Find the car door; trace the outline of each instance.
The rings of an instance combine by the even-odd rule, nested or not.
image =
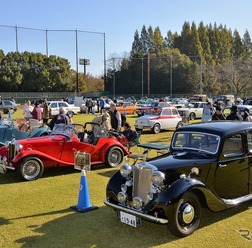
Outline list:
[[[245,135],[241,133],[238,133],[225,138],[223,146],[220,154],[220,158],[216,166],[215,179],[215,189],[217,193],[221,198],[230,199],[234,199],[248,194],[249,192],[248,181],[249,183],[249,157],[248,157],[245,145]]]
[[[59,108],[57,102],[52,102],[50,103],[51,115],[53,116],[58,114],[59,112]]]
[[[160,116],[159,120],[163,129],[168,129],[173,127],[174,126],[173,121],[174,123],[174,119],[172,115],[171,109],[165,108],[164,108],[161,113]]]

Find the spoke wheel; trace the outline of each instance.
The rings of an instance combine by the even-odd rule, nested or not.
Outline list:
[[[178,202],[173,208],[170,214],[169,219],[170,220],[168,225],[170,232],[176,236],[180,237],[184,237],[189,235],[193,233],[198,227],[200,223],[201,216],[202,210],[200,202],[197,196],[190,192],[186,192],[181,198]]]
[[[123,160],[124,155],[122,149],[119,147],[112,147],[107,151],[106,156],[106,165],[110,167],[118,167],[121,163]]]
[[[20,173],[23,178],[24,179],[28,181],[32,181],[37,179],[41,177],[43,173],[44,169],[44,166],[41,160],[35,157],[26,157],[21,163],[19,167]]]

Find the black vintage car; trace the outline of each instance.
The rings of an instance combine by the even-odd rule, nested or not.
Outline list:
[[[221,211],[227,208],[233,207],[245,202],[252,200],[252,122],[219,121],[219,122],[202,123],[179,127],[174,133],[171,141],[169,153],[139,163],[132,166],[129,164],[122,165],[119,171],[114,174],[109,181],[107,187],[105,204],[111,207],[116,211],[121,222],[134,226],[140,225],[142,219],[162,224],[168,224],[170,232],[177,236],[182,237],[192,234],[198,228],[201,217],[202,207],[207,207],[213,211]]]

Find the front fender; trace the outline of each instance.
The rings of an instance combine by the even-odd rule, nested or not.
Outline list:
[[[213,211],[221,211],[227,208],[227,207],[224,203],[221,198],[217,197],[204,183],[196,179],[195,179],[187,177],[179,179],[173,183],[164,191],[160,193],[153,203],[153,208],[155,205],[155,209],[158,205],[161,206],[171,206],[177,203],[183,195],[185,193],[189,191],[194,192],[200,199],[202,203],[206,203],[209,209]]]
[[[55,165],[57,163],[62,164],[62,161],[39,151],[35,150],[27,150],[22,152],[21,152],[16,155],[13,159],[12,163],[17,166],[20,161],[26,157],[30,156],[37,157],[38,157],[43,160],[44,157],[47,161],[55,161]],[[64,164],[73,165],[73,163],[68,163],[64,162]]]

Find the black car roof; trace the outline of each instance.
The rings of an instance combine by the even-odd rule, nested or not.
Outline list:
[[[215,134],[221,136],[221,137],[231,135],[231,134],[240,132],[240,131],[252,129],[252,122],[234,121],[212,121],[210,122],[204,122],[192,124],[186,126],[182,126],[177,129],[176,132],[183,131],[203,132]]]

